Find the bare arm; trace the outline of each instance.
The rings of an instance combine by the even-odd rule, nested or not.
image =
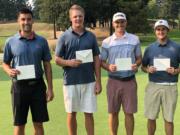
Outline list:
[[[151,74],[155,72],[156,72],[156,68],[153,66],[142,66],[141,69],[146,73],[151,73]]]
[[[100,94],[102,89],[101,82],[101,72],[100,61],[99,56],[94,56],[94,66],[96,78],[95,90],[95,94]]]
[[[46,96],[47,94],[47,101],[51,101],[54,97],[53,89],[52,78],[52,70],[50,62],[44,61],[43,64],[45,72],[45,74],[47,82],[48,88]]]
[[[19,71],[15,69],[11,68],[10,64],[4,63],[2,64],[3,70],[9,75],[7,76],[14,77],[18,74],[19,74]]]
[[[139,66],[141,65],[142,61],[142,56],[140,55],[141,56],[137,56],[136,59],[135,64],[132,64],[132,69],[133,71],[137,71]]]
[[[116,65],[114,64],[108,64],[105,60],[101,60],[101,67],[107,71],[111,72],[115,72],[116,70]]]
[[[60,66],[65,67],[66,66],[73,67],[77,67],[82,63],[80,62],[82,61],[73,59],[69,60],[64,60],[63,58],[55,56],[55,63]]]

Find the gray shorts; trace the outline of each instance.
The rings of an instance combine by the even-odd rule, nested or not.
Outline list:
[[[169,122],[173,122],[175,109],[176,109],[176,105],[178,96],[177,85],[167,85],[157,84],[153,82],[150,82],[147,86],[145,92],[145,117],[149,118],[148,119],[154,120],[159,117],[158,116],[160,109],[160,107],[162,107],[162,111],[164,119]]]

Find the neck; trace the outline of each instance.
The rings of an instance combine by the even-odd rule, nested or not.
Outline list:
[[[82,34],[84,31],[84,27],[74,27],[72,26],[73,31],[79,34]]]
[[[159,43],[162,45],[166,44],[168,39],[166,38],[162,39],[158,39]]]
[[[21,35],[26,38],[29,38],[31,36],[32,32],[33,31],[28,32],[22,31],[20,31]]]
[[[115,32],[115,35],[118,37],[122,37],[125,33],[125,31],[121,31],[119,32]]]

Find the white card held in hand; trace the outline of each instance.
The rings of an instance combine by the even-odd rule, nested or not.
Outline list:
[[[155,58],[153,62],[154,62],[154,67],[155,67],[157,71],[166,71],[168,67],[169,69],[170,67],[170,59],[168,58]]]
[[[93,58],[92,49],[87,49],[89,50],[76,51],[76,58],[77,60],[81,60],[83,62],[81,63],[86,63],[93,62]]]
[[[26,65],[22,66],[17,66],[16,68],[19,72],[20,70],[20,74],[17,75],[17,80],[23,80],[30,79],[34,79],[35,77],[35,69],[34,65]]]
[[[132,66],[131,68],[132,64],[132,62],[131,58],[116,58],[115,60],[115,64],[117,67],[117,71],[123,71],[128,70],[132,70]]]

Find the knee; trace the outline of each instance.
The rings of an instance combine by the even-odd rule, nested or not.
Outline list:
[[[38,123],[34,122],[33,124],[35,129],[39,130],[37,129],[43,129],[43,124],[42,123]]]
[[[128,118],[133,119],[134,117],[135,116],[131,113],[125,113],[125,117]]]
[[[93,118],[93,114],[91,113],[84,113],[85,117],[88,118]]]
[[[76,119],[76,113],[74,112],[72,113],[68,113],[68,115],[67,115],[69,119]]]

